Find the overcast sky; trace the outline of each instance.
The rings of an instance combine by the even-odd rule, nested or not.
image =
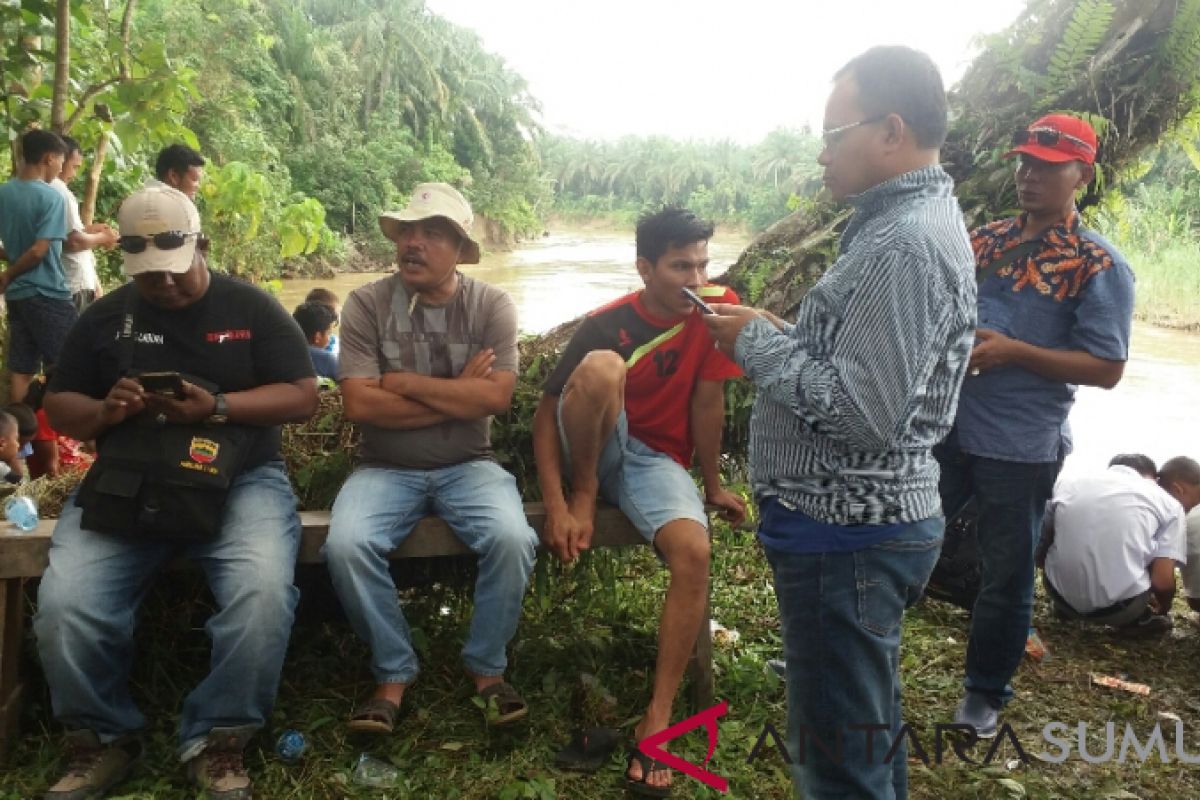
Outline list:
[[[997,32],[1016,18],[1025,0],[820,0],[607,0],[591,3],[568,0],[426,0],[430,10],[477,32],[485,45],[526,78],[543,107],[543,122],[550,131],[589,138],[614,138],[630,134],[663,134],[682,139],[732,139],[751,144],[775,127],[819,126],[832,73],[853,56],[875,44],[905,44],[928,52],[940,66],[948,86],[961,75],[974,53],[976,35]]]

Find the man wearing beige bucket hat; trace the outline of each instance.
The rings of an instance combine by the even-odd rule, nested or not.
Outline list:
[[[292,576],[300,539],[300,521],[280,451],[281,424],[308,419],[317,407],[316,384],[303,335],[279,303],[259,288],[208,270],[207,247],[196,208],[183,193],[167,187],[147,187],[132,194],[119,209],[119,241],[129,282],[88,306],[67,337],[44,404],[52,427],[78,439],[98,441],[98,456],[83,483],[63,505],[39,593],[34,629],[55,715],[67,730],[69,764],[61,779],[44,795],[52,800],[100,796],[125,777],[142,750],[138,736],[147,723],[128,690],[137,609],[153,575],[178,555],[201,564],[218,609],[205,625],[212,642],[211,670],[183,702],[178,754],[209,800],[243,800],[253,792],[241,750],[271,715],[298,597]],[[153,441],[153,458],[134,445]]]
[[[526,584],[534,562],[537,537],[526,520],[514,477],[493,461],[490,444],[490,417],[509,410],[518,366],[516,307],[506,292],[458,272],[458,264],[478,263],[480,250],[470,231],[474,214],[462,194],[444,183],[417,185],[406,208],[379,216],[382,230],[396,245],[398,272],[351,292],[342,310],[339,373],[346,417],[360,425],[358,464],[335,500],[325,551],[333,584],[356,632],[371,646],[374,695],[353,712],[347,726],[357,732],[388,733],[393,729],[404,692],[417,677],[418,663],[385,556],[405,539],[422,516],[436,513],[479,556],[473,619],[461,657],[492,725],[513,722],[528,713],[524,700],[504,678],[507,645],[516,630]]]

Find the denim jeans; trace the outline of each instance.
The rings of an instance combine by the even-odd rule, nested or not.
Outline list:
[[[1035,569],[1034,561],[1043,515],[1062,462],[1033,463],[1011,462],[971,455],[959,450],[954,433],[933,450],[941,468],[940,492],[945,516],[952,519],[974,497],[978,514],[977,532],[982,572],[981,590],[974,606],[966,660],[965,689],[985,695],[999,706],[1010,701],[1013,691],[1010,682],[1022,658],[1032,617]]]
[[[300,540],[300,523],[294,496],[282,462],[275,461],[249,469],[236,478],[229,493],[219,536],[211,541],[181,544],[122,537],[80,529],[82,511],[69,496],[52,536],[48,568],[41,583],[33,626],[56,717],[69,729],[91,729],[105,742],[142,729],[147,722],[130,697],[128,682],[138,610],[157,570],[179,555],[201,566],[219,609],[205,624],[212,644],[209,673],[184,701],[180,731],[180,753],[188,751],[214,727],[263,726],[274,703],[298,597],[292,578]]]
[[[904,741],[889,761],[884,760],[901,727],[901,686],[898,671],[903,611],[918,600],[936,562],[944,531],[944,519],[939,516],[909,525],[895,537],[857,551],[802,554],[768,549],[782,622],[787,669],[788,745],[797,795],[810,800],[841,798],[901,800],[907,796],[907,752]],[[821,747],[836,755],[839,736],[842,743],[842,759],[828,756]],[[877,726],[869,733],[863,726]]]
[[[420,671],[410,634],[388,566],[388,554],[404,540],[421,518],[431,513],[443,518],[455,533],[479,557],[473,616],[462,655],[465,667],[477,676],[502,676],[507,665],[505,649],[518,625],[525,588],[534,564],[537,535],[528,524],[513,476],[491,460],[476,460],[453,466],[428,470],[370,467],[357,469],[344,484],[334,503],[329,534],[324,549],[333,585],[356,633],[368,643],[372,652],[372,672],[377,683],[411,683]]]

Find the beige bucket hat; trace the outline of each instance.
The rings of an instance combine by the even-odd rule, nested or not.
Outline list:
[[[383,213],[378,217],[382,232],[388,239],[395,241],[401,223],[418,221],[435,217],[442,217],[449,221],[463,238],[463,245],[459,260],[460,264],[477,264],[480,259],[480,248],[478,242],[473,239],[471,233],[474,217],[471,207],[463,195],[450,185],[443,183],[423,183],[415,187],[407,207],[399,211]]]

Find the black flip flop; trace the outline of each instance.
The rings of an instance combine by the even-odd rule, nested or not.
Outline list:
[[[650,757],[643,753],[635,745],[630,748],[627,757],[624,785],[627,791],[638,796],[657,798],[666,798],[671,795],[671,786],[656,786],[646,782],[650,775],[655,772],[671,770],[667,765]],[[642,777],[639,781],[629,777],[629,769],[636,760],[642,772]]]
[[[600,727],[576,730],[567,746],[558,751],[555,760],[556,767],[566,770],[591,773],[597,771],[603,765],[619,743],[620,733],[617,729]]]

